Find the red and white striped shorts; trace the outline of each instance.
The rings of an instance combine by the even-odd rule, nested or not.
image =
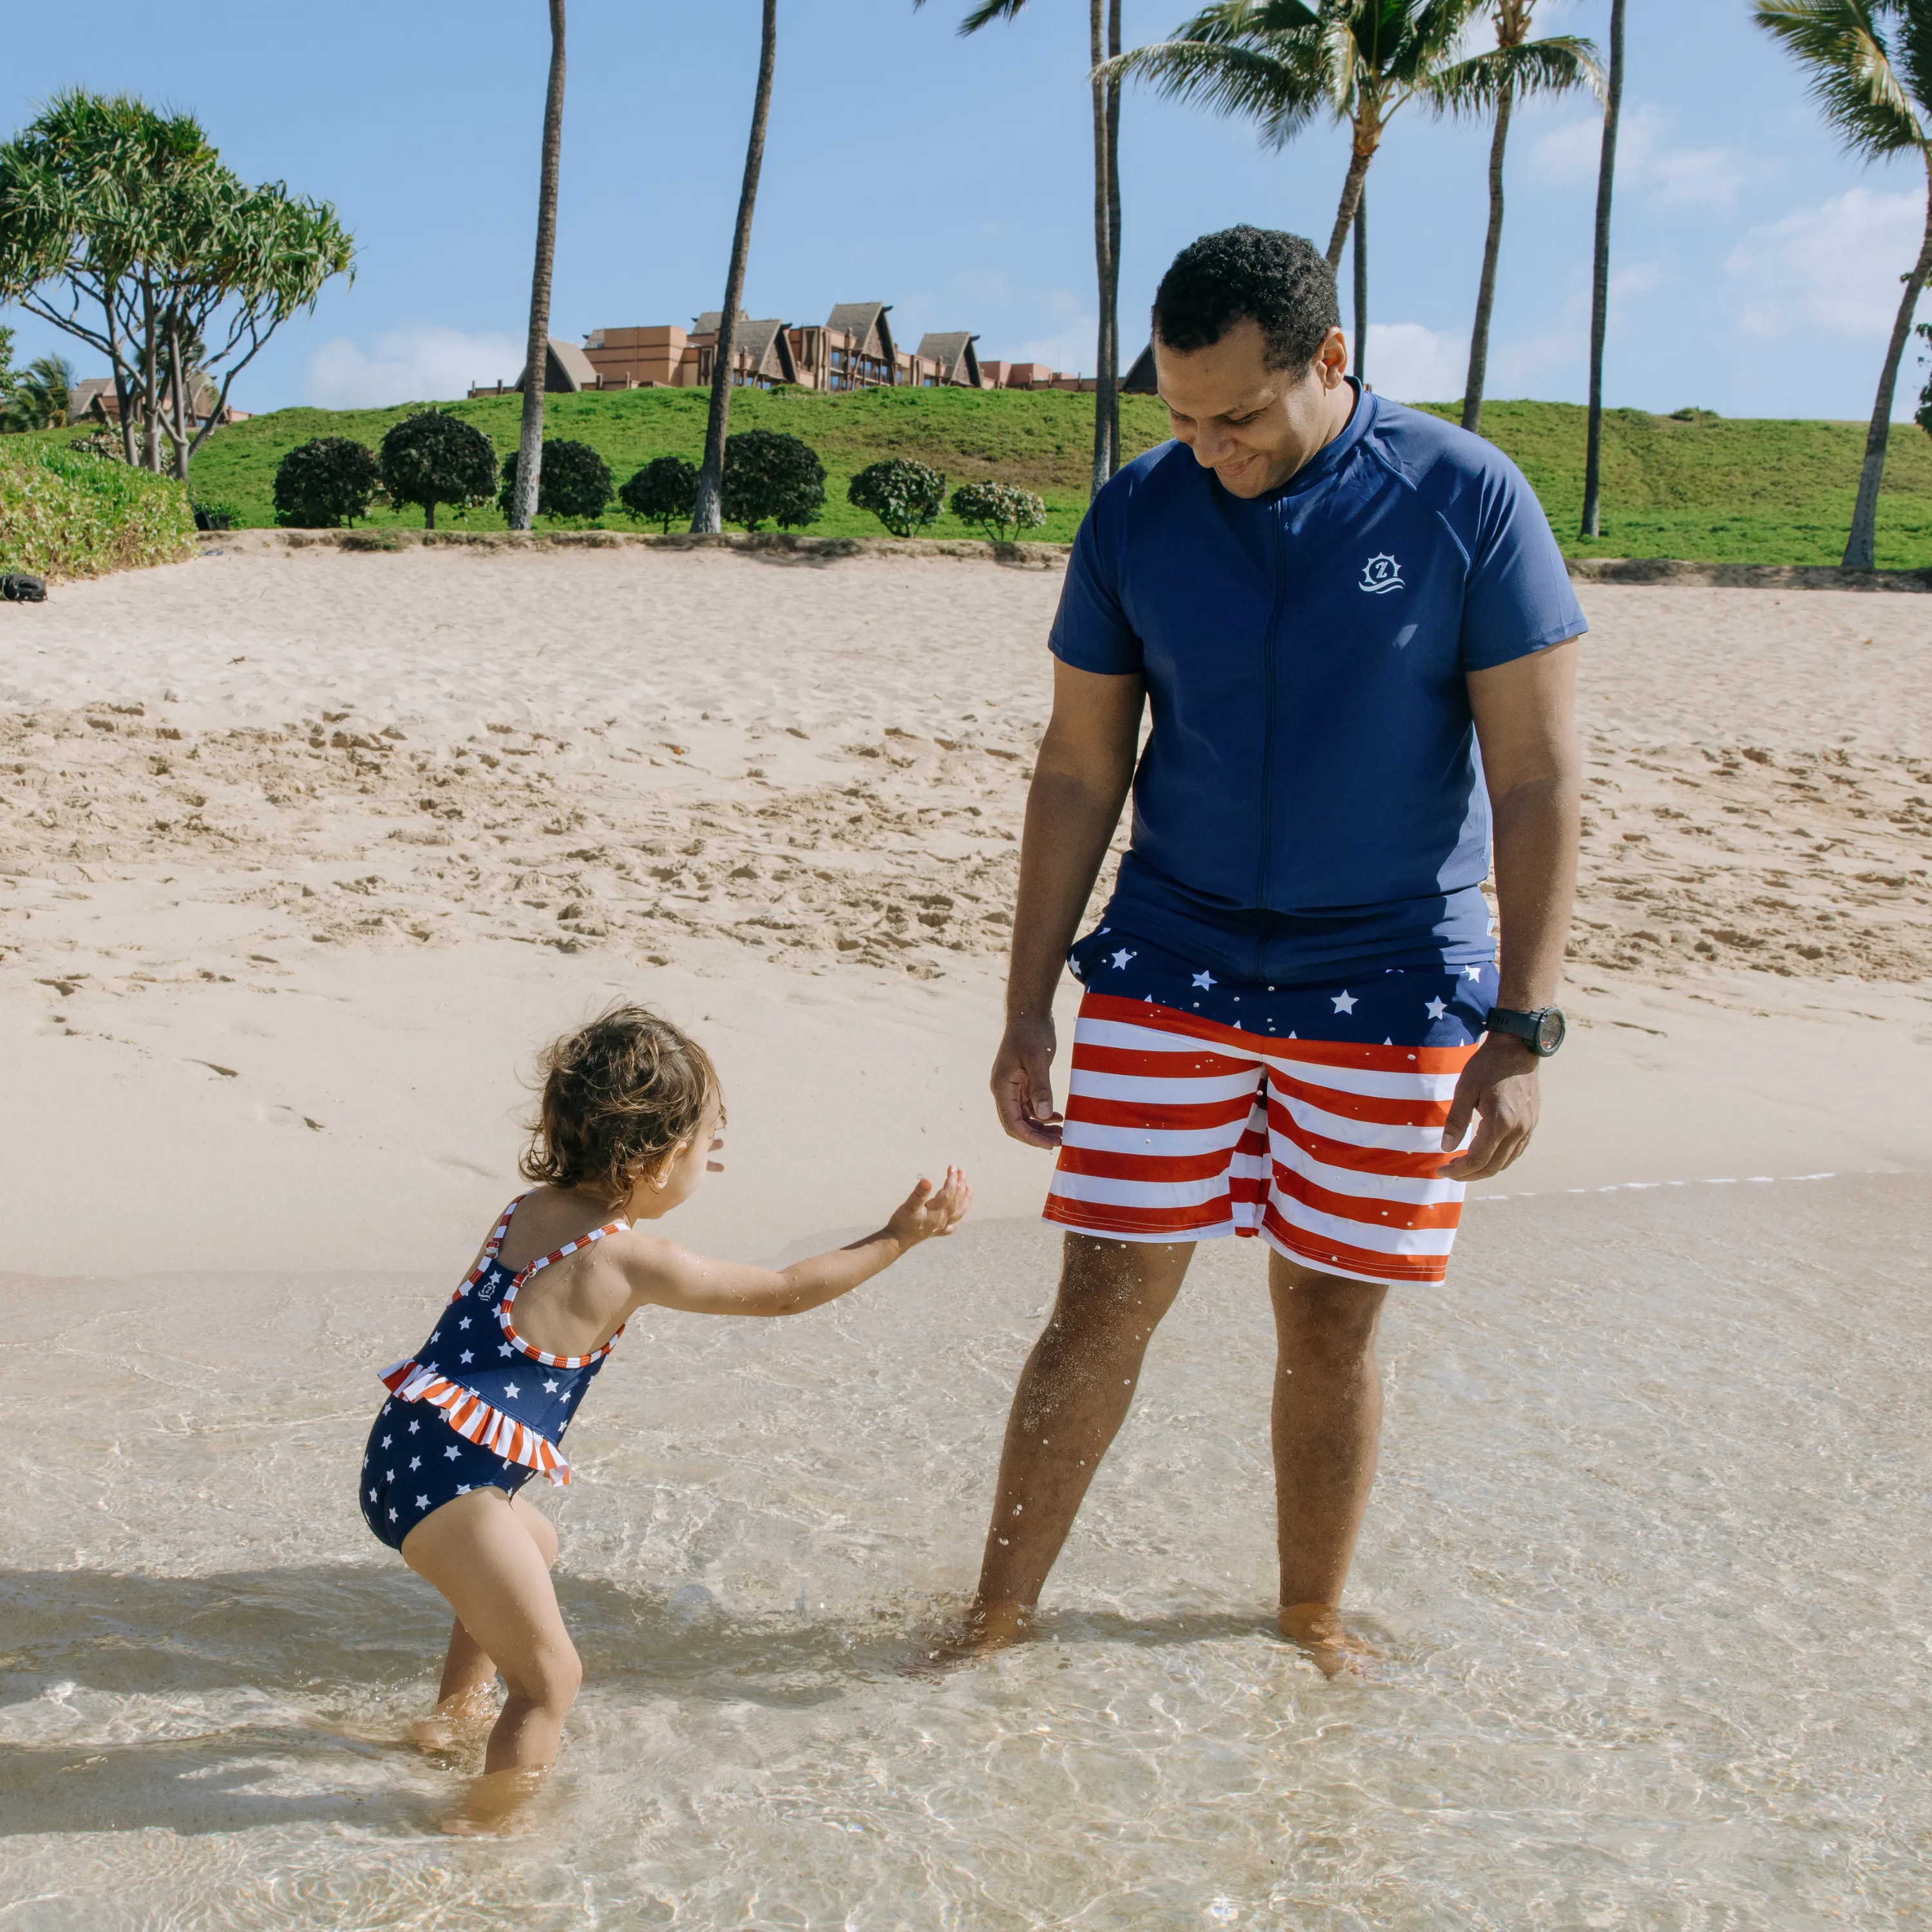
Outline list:
[[[1440,1178],[1442,1129],[1459,1073],[1474,1052],[1494,982],[1494,968],[1408,969],[1372,975],[1360,990],[1244,988],[1252,1005],[1236,1024],[1142,999],[1087,991],[1075,1030],[1061,1148],[1046,1218],[1096,1238],[1163,1243],[1258,1234],[1286,1257],[1322,1273],[1376,1282],[1441,1282],[1459,1221],[1464,1186]],[[1330,1031],[1383,1034],[1384,1039],[1303,1037],[1280,1016],[1284,1000],[1339,1016]],[[1410,1029],[1382,1023],[1412,1004],[1428,1019]],[[1398,1043],[1403,1030],[1418,1040],[1430,1034],[1443,1044]],[[1100,979],[1107,961],[1089,953],[1090,976]],[[1210,1004],[1228,1012],[1226,988]]]

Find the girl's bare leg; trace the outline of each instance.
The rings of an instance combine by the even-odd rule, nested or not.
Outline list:
[[[478,1490],[436,1510],[406,1538],[402,1553],[411,1568],[436,1586],[452,1604],[463,1633],[502,1676],[508,1695],[488,1740],[483,1777],[473,1785],[452,1828],[473,1828],[498,1822],[520,1802],[555,1760],[562,1725],[580,1684],[580,1665],[562,1622],[548,1570],[556,1546],[548,1523],[530,1504],[518,1505],[499,1490]]]
[[[496,1714],[494,1691],[498,1670],[495,1661],[458,1618],[454,1621],[434,1712],[428,1717],[411,1720],[411,1734],[418,1746],[427,1751],[442,1751],[460,1747],[491,1726]],[[541,1512],[519,1496],[512,1498],[512,1508],[536,1544],[547,1566],[554,1565],[559,1550],[554,1527]]]

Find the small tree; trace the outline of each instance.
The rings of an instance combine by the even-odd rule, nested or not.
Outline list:
[[[417,504],[424,509],[426,530],[435,529],[435,509],[440,502],[464,506],[489,500],[497,482],[494,450],[488,438],[471,424],[433,408],[403,419],[386,433],[378,463],[382,486],[396,505]]]
[[[668,534],[673,520],[688,519],[696,508],[700,473],[696,467],[679,457],[666,455],[654,460],[633,474],[618,491],[618,500],[626,513],[638,520],[658,522],[662,532]]]
[[[613,480],[608,466],[595,449],[580,442],[559,440],[543,442],[538,469],[538,492],[535,514],[550,517],[593,518],[602,514],[613,495]],[[508,519],[514,513],[520,452],[513,452],[502,459],[498,502]]]
[[[728,437],[725,447],[722,500],[722,518],[754,530],[767,520],[784,528],[806,526],[818,519],[824,500],[825,470],[815,454],[801,439],[782,433],[754,430]]]
[[[176,475],[185,481],[190,458],[220,419],[233,381],[285,321],[314,307],[328,280],[350,272],[354,246],[329,205],[292,196],[280,182],[250,188],[224,166],[200,124],[189,115],[158,113],[128,95],[96,96],[76,88],[56,96],[22,132],[0,147],[0,297],[86,344],[108,361],[115,380],[124,457],[158,472],[169,450]]]
[[[301,528],[332,528],[364,516],[382,480],[375,454],[360,442],[338,436],[313,440],[287,452],[277,468],[273,493],[277,523]]]
[[[1046,520],[1046,506],[1039,494],[1003,483],[985,482],[961,485],[952,492],[950,506],[953,514],[964,522],[981,530],[991,542],[1012,541],[1021,530],[1042,528]]]
[[[872,464],[856,474],[848,488],[848,500],[856,507],[874,514],[895,536],[908,539],[937,520],[944,505],[946,478],[927,465],[912,459],[896,458]]]

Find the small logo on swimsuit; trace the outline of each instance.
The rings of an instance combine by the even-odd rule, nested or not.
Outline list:
[[[1366,563],[1358,587],[1366,593],[1379,595],[1406,587],[1400,573],[1400,566],[1391,555],[1379,554],[1371,556]]]

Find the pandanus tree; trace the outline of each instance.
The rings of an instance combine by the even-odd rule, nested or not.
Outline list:
[[[712,382],[697,500],[690,526],[694,533],[718,533],[722,528],[722,504],[736,337],[768,120],[776,60],[777,0],[763,0],[760,67],[724,296],[713,355]]]
[[[1324,112],[1350,129],[1350,156],[1325,252],[1330,268],[1336,270],[1360,207],[1369,171],[1394,116],[1412,100],[1437,113],[1488,111],[1507,80],[1515,99],[1573,84],[1576,64],[1590,56],[1586,43],[1550,39],[1530,44],[1539,52],[1498,48],[1460,57],[1465,32],[1491,0],[1216,0],[1177,28],[1169,39],[1132,50],[1108,64],[1117,76],[1138,75],[1164,94],[1256,122],[1264,145],[1280,150]]]
[[[1462,427],[1474,434],[1479,431],[1486,381],[1490,333],[1504,212],[1504,188],[1505,153],[1514,104],[1532,94],[1554,94],[1582,88],[1600,93],[1604,80],[1593,46],[1570,37],[1531,38],[1535,0],[1493,0],[1493,18],[1497,45],[1496,61],[1468,104],[1473,106],[1486,94],[1493,122],[1488,170],[1489,213],[1462,404]]]
[[[546,370],[548,360],[549,320],[555,241],[566,71],[565,0],[548,0],[551,44],[542,146],[538,203],[523,400],[514,486],[506,510],[510,529],[529,530],[538,512],[541,487]]]
[[[1913,154],[1927,172],[1927,221],[1916,259],[1906,274],[1892,329],[1869,424],[1852,520],[1842,561],[1845,568],[1873,568],[1875,561],[1875,524],[1898,370],[1918,300],[1932,270],[1932,0],[1756,0],[1755,19],[1805,68],[1810,90],[1827,123],[1853,152],[1872,160]]]
[[[233,382],[284,321],[314,306],[329,279],[350,272],[354,245],[328,205],[293,196],[279,182],[250,188],[227,169],[193,116],[160,114],[130,96],[94,96],[76,88],[56,97],[26,130],[0,148],[0,301],[14,302],[106,356],[114,376],[124,457],[159,472],[166,454],[184,478],[191,457],[220,419]]]
[[[1119,167],[1120,82],[1112,64],[1121,56],[1120,0],[1089,0],[1090,73],[1094,159],[1094,231],[1100,317],[1096,344],[1096,409],[1091,489],[1096,493],[1120,466],[1118,293],[1121,220]],[[970,35],[995,20],[1011,20],[1024,10],[1028,0],[982,0],[962,20],[961,35]]]

